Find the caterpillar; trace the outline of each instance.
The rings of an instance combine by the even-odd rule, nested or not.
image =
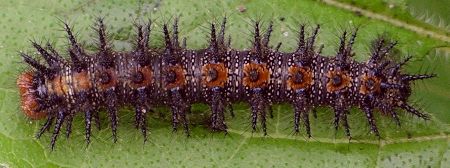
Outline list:
[[[99,114],[102,108],[107,113],[112,131],[113,141],[117,142],[118,109],[124,106],[133,106],[135,115],[135,125],[147,141],[147,115],[154,107],[169,106],[171,113],[172,126],[174,131],[181,127],[189,135],[188,120],[187,116],[193,103],[203,103],[208,105],[210,109],[209,127],[214,131],[227,132],[225,112],[229,110],[233,114],[231,104],[244,101],[250,105],[251,125],[253,132],[258,128],[258,121],[265,136],[266,132],[267,115],[272,111],[271,106],[278,103],[288,103],[294,107],[293,114],[294,131],[298,133],[302,123],[309,138],[311,137],[310,114],[317,106],[330,106],[334,113],[334,128],[344,127],[346,136],[351,139],[350,127],[347,119],[350,107],[358,107],[364,113],[372,134],[381,137],[373,113],[378,112],[393,118],[397,125],[400,125],[397,109],[426,120],[430,119],[429,115],[420,111],[408,104],[408,98],[412,94],[411,85],[413,81],[435,77],[435,74],[404,74],[401,69],[412,57],[408,57],[402,61],[395,61],[387,57],[397,43],[382,36],[377,37],[372,44],[371,57],[365,62],[357,62],[352,57],[356,54],[351,50],[357,36],[357,28],[351,32],[343,31],[336,55],[327,57],[320,52],[324,46],[316,47],[315,42],[320,26],[315,27],[308,37],[304,25],[300,25],[297,49],[291,52],[279,52],[280,43],[274,47],[268,46],[274,24],[270,23],[266,31],[261,31],[260,22],[255,22],[254,26],[252,48],[244,50],[230,48],[231,41],[225,33],[227,19],[225,17],[219,28],[215,23],[211,23],[209,45],[203,49],[194,50],[186,48],[186,39],[179,41],[178,19],[175,20],[170,33],[168,23],[163,25],[164,47],[150,47],[149,42],[152,28],[151,21],[144,24],[136,24],[137,37],[133,51],[114,52],[108,40],[104,20],[99,18],[94,29],[98,35],[98,50],[93,53],[87,52],[76,39],[69,24],[63,23],[69,43],[68,52],[70,59],[65,59],[50,44],[42,45],[32,41],[33,46],[46,63],[40,61],[25,53],[20,53],[22,60],[33,68],[22,73],[17,80],[21,101],[21,108],[25,115],[32,119],[47,119],[37,134],[37,139],[54,124],[51,140],[51,149],[53,150],[63,125],[66,124],[66,136],[70,136],[73,117],[79,113],[84,113],[85,129],[85,141],[89,145],[92,124],[100,125]]]

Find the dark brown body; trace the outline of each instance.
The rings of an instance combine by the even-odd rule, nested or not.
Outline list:
[[[193,102],[208,104],[211,109],[210,128],[215,131],[226,131],[224,112],[235,102],[245,102],[250,104],[253,130],[257,128],[257,120],[261,122],[262,131],[266,133],[266,113],[271,111],[271,106],[276,103],[288,103],[294,105],[294,131],[299,132],[300,121],[304,124],[308,135],[311,136],[309,122],[309,112],[318,106],[331,106],[334,111],[336,130],[341,122],[350,138],[349,126],[347,116],[351,107],[357,106],[365,113],[372,131],[379,136],[373,114],[374,108],[391,116],[399,123],[398,117],[394,109],[398,107],[418,116],[426,119],[427,115],[421,113],[406,103],[411,91],[409,81],[433,77],[433,75],[401,75],[400,68],[406,61],[397,63],[385,58],[396,43],[389,43],[382,38],[377,39],[370,59],[365,63],[358,63],[351,59],[354,54],[351,49],[356,36],[356,31],[346,40],[346,32],[341,38],[341,44],[336,56],[323,56],[315,49],[314,42],[319,28],[318,26],[309,38],[305,37],[304,26],[301,27],[298,49],[290,53],[278,51],[279,45],[275,48],[269,47],[269,39],[272,28],[271,24],[265,35],[260,35],[259,24],[255,25],[254,41],[252,49],[242,51],[230,48],[225,41],[225,20],[218,35],[212,23],[210,44],[208,48],[200,50],[191,50],[179,44],[177,23],[175,23],[172,38],[164,24],[165,48],[157,49],[148,46],[150,25],[138,26],[138,37],[134,51],[120,53],[112,51],[107,42],[103,22],[99,19],[99,51],[90,55],[80,47],[73,36],[69,27],[65,26],[71,45],[69,52],[72,61],[64,61],[50,45],[45,49],[34,42],[33,45],[48,63],[48,67],[41,64],[27,55],[22,54],[26,62],[36,69],[28,78],[19,77],[18,82],[22,97],[35,101],[38,108],[22,99],[22,107],[28,116],[32,117],[38,114],[47,114],[47,121],[39,133],[38,137],[55,121],[55,127],[52,139],[53,146],[62,124],[67,122],[70,126],[74,115],[84,113],[86,120],[86,138],[89,143],[91,120],[98,122],[99,109],[105,108],[110,120],[115,141],[117,124],[117,109],[125,105],[135,107],[136,127],[140,129],[145,137],[147,132],[146,115],[152,108],[159,106],[170,106],[174,130],[181,124],[189,135],[187,115]],[[65,132],[68,136],[71,130],[69,126]]]

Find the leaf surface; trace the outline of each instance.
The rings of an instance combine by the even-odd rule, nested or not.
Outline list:
[[[0,167],[199,167],[328,167],[448,167],[450,163],[450,141],[448,135],[450,131],[450,56],[449,37],[439,28],[430,29],[418,22],[409,22],[401,17],[394,17],[388,12],[366,8],[351,3],[339,2],[345,5],[371,12],[406,25],[400,26],[357,12],[328,3],[337,1],[284,0],[275,2],[269,1],[214,1],[156,0],[152,2],[118,0],[112,1],[97,1],[77,0],[67,1],[47,0],[25,1],[1,0],[0,13],[0,104]],[[251,133],[249,107],[244,104],[235,104],[236,117],[232,118],[227,114],[227,121],[230,127],[229,134],[212,133],[202,125],[209,112],[205,105],[196,105],[190,117],[193,137],[186,138],[182,131],[171,133],[169,113],[166,109],[159,109],[150,116],[149,126],[150,130],[149,141],[144,144],[140,132],[133,127],[133,112],[127,108],[120,110],[119,142],[113,143],[106,116],[102,115],[102,129],[93,131],[92,143],[87,147],[84,141],[84,124],[81,115],[75,118],[72,136],[68,140],[61,136],[54,152],[50,151],[49,144],[51,133],[46,133],[39,141],[33,137],[44,121],[30,121],[21,113],[15,80],[18,74],[28,69],[21,61],[18,55],[19,51],[34,53],[28,40],[33,39],[44,42],[48,40],[56,45],[60,52],[66,51],[67,44],[60,20],[68,21],[73,26],[84,46],[91,50],[95,49],[95,33],[90,26],[94,23],[96,16],[104,16],[111,40],[116,50],[129,50],[133,45],[134,37],[133,22],[140,22],[152,17],[155,21],[151,38],[152,46],[162,46],[161,28],[163,23],[172,22],[175,17],[180,16],[180,37],[186,37],[189,48],[201,48],[206,46],[210,22],[220,22],[224,15],[229,17],[227,32],[231,36],[232,46],[241,49],[250,47],[252,20],[262,20],[265,27],[271,19],[275,23],[271,45],[283,42],[282,51],[289,51],[296,47],[299,23],[308,23],[309,30],[316,24],[322,24],[317,44],[325,44],[324,54],[332,56],[336,52],[340,33],[358,26],[360,30],[355,46],[357,60],[364,61],[369,57],[370,42],[379,34],[386,34],[399,41],[397,52],[399,56],[414,55],[414,61],[405,68],[409,73],[430,72],[438,73],[438,78],[421,82],[414,85],[411,102],[417,102],[417,106],[433,116],[431,121],[425,121],[401,113],[402,127],[397,127],[390,117],[378,115],[376,117],[383,139],[379,140],[371,134],[363,113],[357,109],[352,110],[349,121],[354,139],[348,142],[341,128],[335,133],[332,123],[333,115],[331,109],[325,107],[318,110],[318,118],[311,121],[313,138],[308,139],[302,131],[300,135],[292,135],[293,123],[293,109],[288,105],[274,106],[274,118],[268,120],[269,136],[263,137],[261,132]],[[416,26],[435,33],[445,38],[434,38],[407,27]],[[407,14],[405,2],[394,3],[400,7],[395,9]]]

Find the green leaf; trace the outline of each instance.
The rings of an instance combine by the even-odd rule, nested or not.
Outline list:
[[[407,3],[408,9],[413,16],[422,21],[447,30],[449,33],[450,29],[450,1],[441,0],[437,1],[435,1],[432,3],[426,3],[425,1],[415,0],[408,0]]]
[[[0,167],[198,167],[327,167],[448,167],[450,163],[450,102],[450,63],[449,36],[441,29],[396,16],[388,9],[361,7],[361,2],[343,3],[330,0],[316,1],[283,0],[278,2],[264,1],[208,1],[204,2],[177,0],[155,1],[151,2],[118,0],[114,1],[51,1],[41,0],[22,2],[10,0],[2,0],[0,8],[0,98]],[[149,125],[150,130],[149,141],[144,144],[140,132],[134,128],[132,112],[124,107],[120,112],[119,142],[113,144],[106,116],[102,116],[102,129],[93,131],[92,143],[87,147],[84,141],[84,127],[81,115],[75,118],[72,135],[68,140],[61,136],[53,153],[49,147],[50,132],[38,140],[33,137],[44,121],[30,121],[20,112],[18,92],[15,83],[17,75],[27,69],[18,56],[18,51],[33,52],[29,40],[50,41],[61,51],[65,51],[66,41],[60,20],[67,20],[75,29],[79,38],[88,49],[94,48],[95,34],[91,27],[97,16],[104,16],[111,39],[117,51],[131,49],[134,37],[133,22],[145,21],[149,18],[156,19],[152,35],[152,45],[157,46],[162,44],[161,24],[173,21],[173,17],[180,16],[180,35],[187,38],[187,43],[190,48],[206,47],[209,22],[220,22],[224,15],[229,17],[227,33],[232,36],[232,47],[245,48],[249,46],[253,20],[261,19],[266,27],[269,20],[276,22],[271,45],[283,42],[282,50],[287,51],[295,49],[297,28],[300,23],[309,23],[310,29],[319,22],[322,28],[317,43],[325,45],[324,54],[333,55],[337,48],[338,36],[345,29],[361,26],[355,47],[357,60],[364,61],[368,59],[370,42],[379,34],[387,34],[399,41],[398,52],[400,56],[413,55],[415,59],[406,70],[412,73],[433,71],[438,74],[438,78],[416,83],[411,100],[432,116],[432,121],[424,121],[403,113],[401,117],[402,127],[397,127],[391,118],[378,114],[376,117],[383,139],[379,140],[370,133],[363,113],[357,109],[352,110],[349,120],[354,139],[349,142],[341,129],[336,133],[332,127],[333,112],[328,108],[319,108],[318,118],[311,121],[313,138],[305,138],[304,132],[296,136],[292,134],[293,109],[288,105],[274,106],[274,119],[268,119],[269,136],[263,137],[261,132],[251,134],[248,105],[236,104],[236,118],[231,118],[227,113],[227,122],[230,127],[229,134],[212,133],[202,125],[209,112],[205,105],[196,105],[190,117],[192,131],[189,139],[181,132],[171,133],[169,112],[162,108],[151,114]],[[397,13],[407,13],[404,1],[395,1]]]

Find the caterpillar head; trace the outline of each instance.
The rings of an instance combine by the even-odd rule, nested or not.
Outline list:
[[[33,72],[24,72],[19,76],[17,80],[17,84],[19,88],[19,92],[21,100],[21,107],[25,115],[29,118],[35,120],[41,119],[45,117],[46,117],[47,113],[46,112],[41,110],[40,104],[39,101],[41,100],[40,96],[42,91],[41,90],[39,83],[41,82],[38,78],[36,74]]]

